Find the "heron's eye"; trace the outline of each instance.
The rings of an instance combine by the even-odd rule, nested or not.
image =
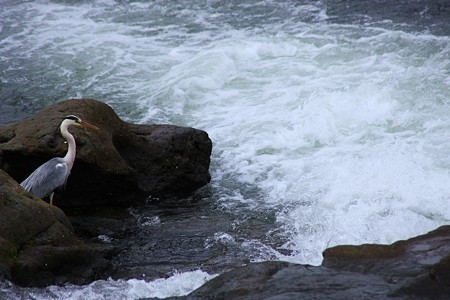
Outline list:
[[[75,121],[77,123],[79,123],[81,121],[78,117],[73,115],[68,115],[70,116],[66,116],[65,119],[67,119]]]

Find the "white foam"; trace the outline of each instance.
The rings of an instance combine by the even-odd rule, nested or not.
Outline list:
[[[64,286],[50,286],[43,289],[25,288],[18,290],[11,284],[2,284],[0,291],[2,296],[8,299],[15,299],[19,298],[26,299],[58,299],[77,300],[102,299],[109,300],[130,299],[151,298],[149,297],[162,298],[183,296],[188,294],[209,280],[215,277],[215,275],[210,275],[202,271],[198,270],[193,272],[176,273],[170,277],[163,279],[163,278],[148,282],[143,280],[132,279],[128,280],[111,280],[113,279],[95,281],[91,284],[83,286],[68,285]]]
[[[366,36],[358,37],[360,28],[348,27],[331,27],[331,33],[298,34],[297,38],[272,36],[233,37],[214,42],[192,54],[174,75],[167,89],[176,89],[183,101],[183,114],[192,115],[193,125],[206,129],[215,143],[215,159],[220,162],[214,173],[213,183],[220,191],[225,177],[260,188],[262,194],[246,194],[245,187],[233,197],[222,197],[228,203],[233,200],[260,205],[283,207],[277,214],[279,223],[290,238],[284,247],[294,251],[294,256],[280,258],[319,265],[324,248],[338,244],[389,243],[426,232],[450,221],[450,212],[445,204],[450,197],[447,141],[444,137],[449,135],[446,118],[449,112],[448,71],[448,39],[369,29]],[[199,86],[195,77],[177,77],[181,70],[193,71],[200,61],[210,67],[200,73],[210,81],[211,88]],[[214,69],[224,69],[216,80]]]

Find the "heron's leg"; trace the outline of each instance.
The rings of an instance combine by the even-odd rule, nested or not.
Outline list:
[[[51,193],[49,199],[50,197],[50,205],[53,205],[53,200],[54,192]]]

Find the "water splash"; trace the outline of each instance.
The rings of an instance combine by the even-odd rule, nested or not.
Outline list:
[[[64,286],[50,286],[43,289],[29,288],[16,289],[13,284],[6,282],[0,283],[0,295],[4,300],[11,299],[77,299],[109,299],[113,300],[147,298],[153,297],[158,298],[163,298],[187,295],[207,281],[215,277],[199,270],[185,273],[175,273],[171,277],[164,279],[159,279],[148,282],[141,280],[132,279],[128,280],[111,280],[113,279],[95,281],[91,284],[83,286],[68,285]]]

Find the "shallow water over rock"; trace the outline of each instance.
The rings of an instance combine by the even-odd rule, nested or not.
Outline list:
[[[172,275],[174,271],[184,272],[201,269],[211,274],[221,273],[227,270],[259,260],[263,257],[267,259],[275,259],[275,254],[265,245],[260,243],[267,231],[272,227],[275,220],[273,214],[255,214],[250,211],[244,221],[239,224],[232,222],[236,217],[210,203],[206,196],[208,192],[207,188],[191,198],[160,202],[153,199],[144,206],[137,206],[126,209],[120,208],[99,208],[87,211],[75,210],[67,212],[77,234],[88,244],[109,254],[116,269],[113,273],[113,278],[136,278],[149,280]]]

